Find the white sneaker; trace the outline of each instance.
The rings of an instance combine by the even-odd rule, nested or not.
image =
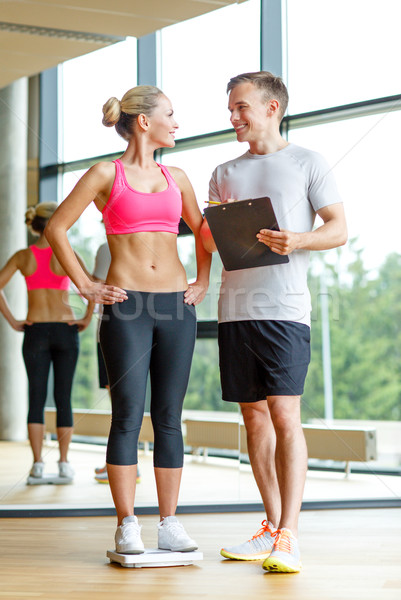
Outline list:
[[[123,554],[139,554],[144,552],[145,548],[140,535],[141,527],[138,523],[138,520],[136,516],[132,515],[133,516],[128,516],[123,519],[121,526],[117,527],[115,535],[116,552]]]
[[[196,550],[198,546],[196,542],[188,536],[183,526],[174,515],[166,517],[157,525],[158,529],[158,548],[160,549],[178,552],[188,552]]]
[[[33,477],[38,478],[42,478],[43,476],[44,466],[45,466],[43,462],[41,461],[37,461],[39,462],[34,462],[32,467],[30,471],[30,476]]]
[[[59,471],[59,477],[72,478],[73,478],[75,473],[74,470],[69,462],[65,462],[59,461],[58,465]]]

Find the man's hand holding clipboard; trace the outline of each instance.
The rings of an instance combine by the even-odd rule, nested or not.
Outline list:
[[[256,236],[259,241],[264,244],[277,254],[286,255],[290,254],[299,247],[296,242],[296,238],[298,234],[283,230],[278,231],[267,229],[262,229]]]
[[[209,207],[205,209],[205,215],[225,269],[229,271],[277,264],[288,263],[290,258],[283,252],[281,236],[277,239],[270,239],[269,233],[281,232],[269,197],[227,202],[215,205],[211,203]],[[269,247],[270,243],[274,247],[274,251]]]

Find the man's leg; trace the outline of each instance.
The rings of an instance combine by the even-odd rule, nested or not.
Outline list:
[[[270,416],[267,401],[263,400],[259,402],[240,403],[247,434],[248,452],[254,476],[261,494],[267,517],[262,523],[261,529],[249,540],[239,545],[222,548],[220,552],[223,557],[240,560],[263,560],[269,556],[274,543],[274,534],[280,519],[280,496],[275,463],[275,450],[276,440],[275,431]]]
[[[281,500],[281,514],[278,527],[290,529],[297,537],[298,527],[298,520],[301,507],[307,468],[307,449],[300,418],[300,396],[270,396],[267,401],[276,435],[276,467]]]
[[[297,539],[298,521],[302,500],[307,468],[307,449],[300,419],[300,396],[269,396],[268,403],[272,420],[276,433],[276,466],[281,499],[281,515],[278,529],[274,535],[275,540],[271,554],[263,563],[263,568],[269,571],[280,572],[299,572],[301,568],[301,562],[299,548]]]
[[[278,527],[281,515],[281,506],[280,493],[277,476],[275,459],[276,447],[276,433],[271,418],[267,401],[263,400],[258,402],[240,404],[247,434],[247,438],[248,452],[254,476],[262,499],[268,520],[273,524],[275,528]]]

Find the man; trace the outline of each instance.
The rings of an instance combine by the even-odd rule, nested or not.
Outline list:
[[[220,550],[224,557],[241,560],[264,559],[263,568],[271,571],[298,572],[301,567],[297,528],[307,468],[307,450],[300,419],[300,402],[310,357],[310,296],[307,286],[307,268],[310,250],[324,250],[342,245],[347,241],[347,231],[343,208],[332,174],[323,158],[316,153],[287,142],[280,134],[280,124],[288,103],[287,89],[281,79],[267,72],[245,73],[231,79],[227,87],[231,120],[239,142],[248,142],[249,150],[245,154],[216,168],[210,183],[210,201],[214,203],[268,196],[271,200],[281,231],[261,230],[256,236],[258,241],[279,255],[289,255],[289,263],[227,272],[223,271],[219,302],[219,348],[223,400],[240,403],[247,434],[248,451],[255,479],[261,494],[267,517],[254,537],[240,545]],[[211,252],[217,250],[206,220],[201,231],[205,248]],[[312,231],[316,213],[324,223]]]

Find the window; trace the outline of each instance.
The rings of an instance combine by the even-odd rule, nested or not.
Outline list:
[[[161,33],[161,87],[172,102],[178,124],[177,139],[208,133],[228,128],[226,85],[231,77],[242,72],[258,70],[260,63],[260,3],[256,0],[249,0],[240,4],[235,4],[190,20],[163,29]]]
[[[375,0],[324,0],[287,0],[288,32],[288,80],[290,96],[289,113],[296,114],[400,93],[401,85],[401,72],[395,65],[395,57],[399,57],[401,52],[401,41],[399,33],[399,25],[401,17],[401,4],[396,0],[383,0],[380,4],[380,10]]]
[[[377,429],[379,457],[375,468],[395,468],[399,466],[394,437],[392,452],[390,440],[401,417],[401,377],[399,347],[401,340],[400,316],[401,282],[400,278],[401,256],[398,233],[400,214],[399,196],[400,180],[397,155],[398,151],[393,133],[401,126],[401,110],[296,129],[289,131],[289,141],[320,151],[328,160],[334,171],[345,205],[349,230],[349,242],[345,248],[313,256],[309,280],[314,308],[312,316],[312,359],[303,399],[303,421],[317,423],[324,417],[324,396],[321,334],[322,316],[319,302],[322,291],[319,275],[322,269],[328,290],[332,381],[334,417],[339,424],[351,424],[356,421],[361,425],[370,423]]]
[[[93,156],[98,156],[124,150],[126,144],[116,133],[114,128],[107,128],[102,125],[102,106],[110,97],[114,96],[120,99],[127,90],[135,86],[137,82],[136,63],[136,38],[128,38],[123,42],[118,43],[66,62],[60,67],[62,71],[61,98],[61,113],[62,117],[60,131],[62,135],[62,151],[63,163]]]
[[[290,130],[288,136],[290,141],[320,152],[325,156],[333,170],[336,180],[345,203],[350,239],[355,238],[357,247],[361,249],[365,267],[369,270],[378,268],[390,253],[399,251],[399,220],[401,212],[397,191],[400,186],[400,177],[398,163],[398,145],[393,133],[401,127],[401,111],[395,111],[320,125]],[[380,234],[380,244],[374,243]]]

